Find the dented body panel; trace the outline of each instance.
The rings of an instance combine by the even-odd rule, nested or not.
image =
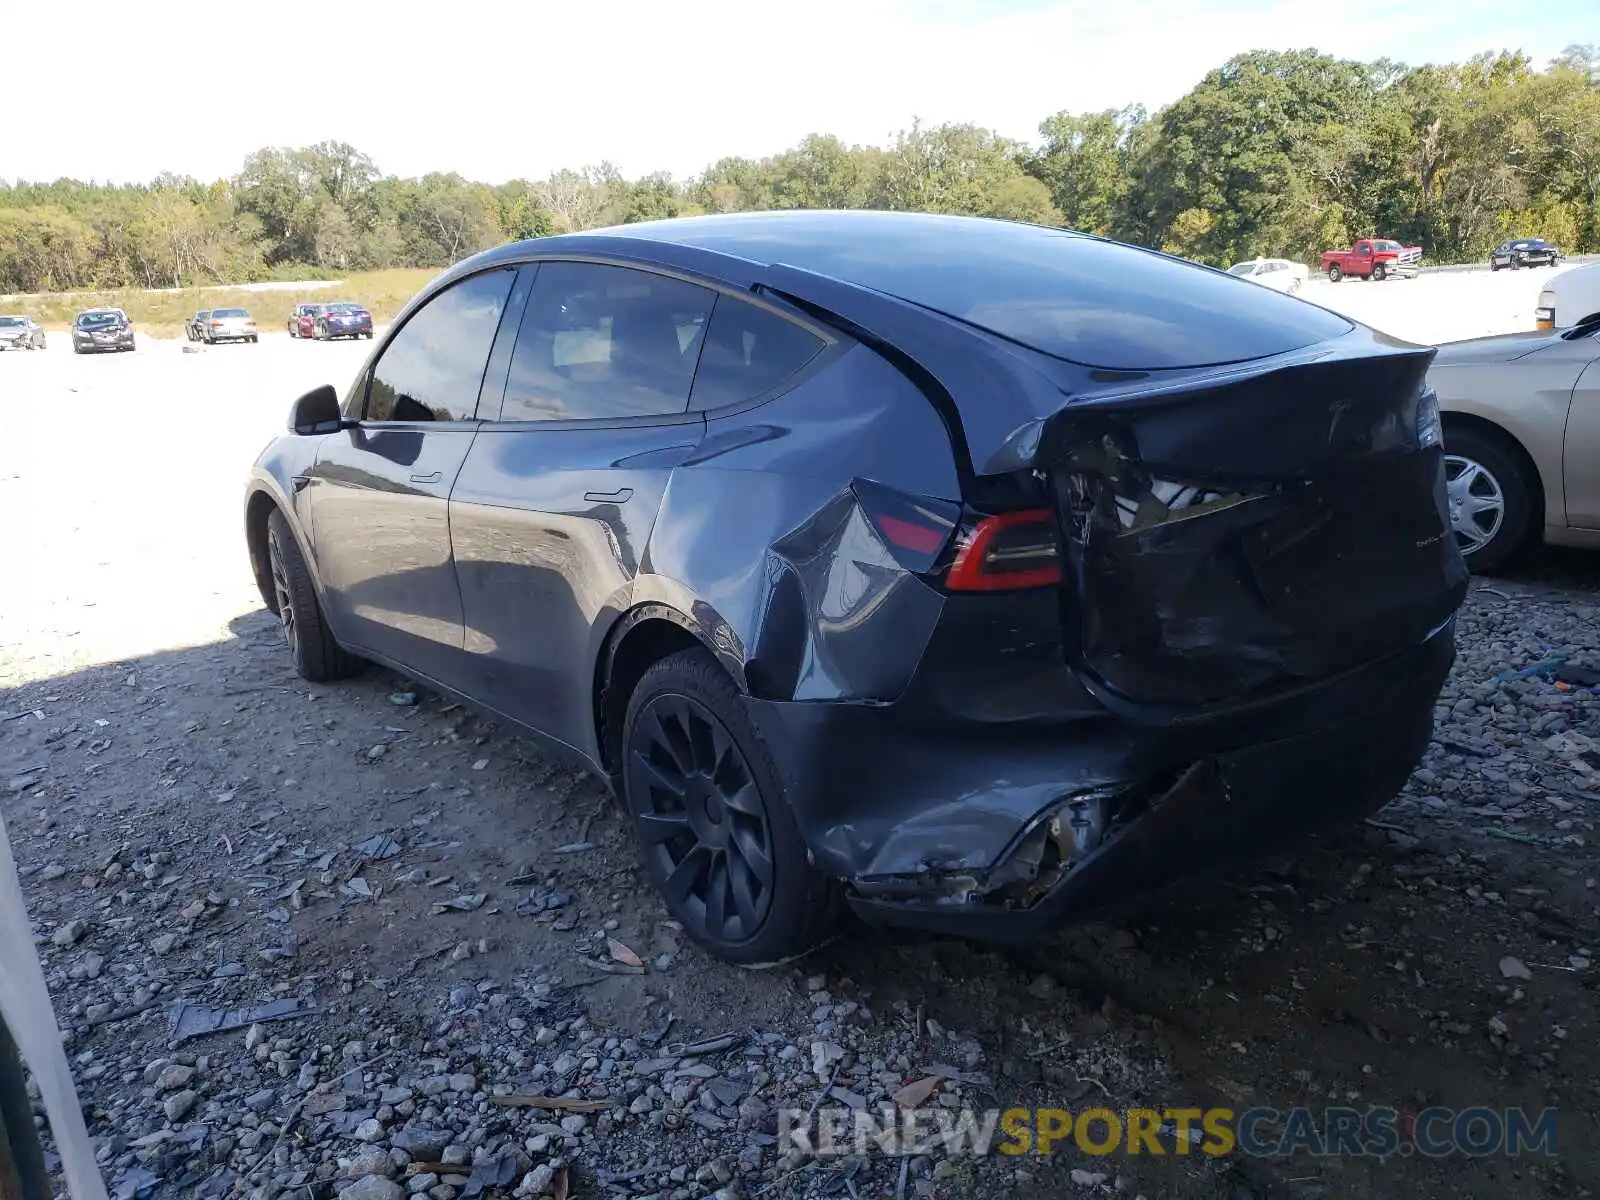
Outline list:
[[[431,679],[557,744],[615,782],[605,717],[610,673],[627,638],[661,620],[691,634],[724,664],[770,753],[812,861],[848,884],[862,913],[955,930],[1027,931],[1074,912],[1096,910],[1374,810],[1397,793],[1421,756],[1454,647],[1453,618],[1467,579],[1446,519],[1436,412],[1425,382],[1433,351],[1390,339],[1307,304],[1178,260],[1069,233],[1004,225],[1002,258],[1036,295],[1030,308],[971,302],[939,281],[885,269],[880,258],[920,233],[955,237],[976,263],[998,223],[889,214],[759,214],[647,224],[498,248],[449,271],[396,320],[473,271],[559,259],[621,264],[696,280],[728,297],[754,297],[826,334],[830,348],[812,367],[760,400],[617,429],[561,421],[500,427],[484,406],[449,504],[453,568],[464,605],[459,654]],[[1080,295],[1071,270],[1027,279],[1027,249],[1082,262]],[[275,497],[289,486],[267,456],[260,477]]]

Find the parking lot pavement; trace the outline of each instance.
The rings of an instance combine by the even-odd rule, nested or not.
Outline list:
[[[1424,273],[1412,279],[1392,279],[1379,284],[1350,279],[1334,284],[1319,276],[1309,279],[1301,297],[1402,338],[1424,344],[1533,329],[1538,294],[1553,278],[1571,267],[1552,269]]]
[[[425,1192],[440,1200],[504,1177],[524,1195],[988,1197],[1108,1192],[1180,1197],[1568,1197],[1600,1192],[1592,1134],[1600,1100],[1595,954],[1600,915],[1594,690],[1515,670],[1559,657],[1600,666],[1600,565],[1572,555],[1523,578],[1476,584],[1462,615],[1460,662],[1440,704],[1436,743],[1408,790],[1374,822],[1295,858],[1119,920],[1004,952],[950,941],[851,932],[807,961],[767,973],[712,963],[682,940],[636,875],[628,839],[596,783],[552,766],[504,730],[378,671],[330,688],[297,680],[250,579],[239,526],[243,471],[304,389],[349,381],[368,346],[299,343],[270,333],[258,344],[203,349],[146,340],[134,355],[77,358],[60,349],[0,358],[0,801],[108,1181],[129,1196],[325,1196],[362,1174],[361,1198]],[[1559,1158],[1183,1155],[1097,1155],[1070,1136],[1048,1157],[816,1159],[779,1153],[775,1109],[871,1106],[922,1080],[928,1109],[1367,1106],[1559,1109]],[[1404,337],[1518,328],[1533,272],[1328,287],[1329,302]],[[281,1021],[174,1043],[171,1004],[190,1015],[277,1003]],[[561,1096],[587,1110],[507,1106],[507,1094]]]

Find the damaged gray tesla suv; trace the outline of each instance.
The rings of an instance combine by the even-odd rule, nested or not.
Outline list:
[[[696,941],[735,963],[774,962],[819,943],[845,911],[949,932],[1016,938],[1156,892],[1372,812],[1400,790],[1427,746],[1467,576],[1447,519],[1437,407],[1425,379],[1434,350],[1398,342],[1318,307],[1178,259],[1061,229],[934,215],[795,211],[667,220],[506,245],[457,264],[407,305],[342,398],[328,385],[306,394],[249,476],[244,523],[255,576],[304,678],[331,681],[376,660],[495,713],[610,783],[632,821],[645,875]]]

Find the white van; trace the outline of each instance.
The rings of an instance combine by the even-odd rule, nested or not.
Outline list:
[[[1556,276],[1540,294],[1535,314],[1537,329],[1544,330],[1570,327],[1591,316],[1600,315],[1600,261],[1570,268]]]

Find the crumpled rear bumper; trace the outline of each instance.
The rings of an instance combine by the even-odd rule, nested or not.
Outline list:
[[[1193,725],[1137,726],[1118,718],[932,731],[900,722],[892,705],[749,701],[777,761],[799,825],[818,866],[851,884],[851,904],[868,919],[1004,940],[1030,937],[1069,920],[1121,907],[1205,874],[1242,865],[1291,846],[1322,828],[1353,822],[1385,805],[1403,787],[1430,742],[1435,702],[1455,657],[1453,619],[1419,646],[1301,691]],[[1066,825],[1083,826],[1084,798],[1106,804],[1104,824],[1054,867],[1038,853],[1048,831],[1056,846]]]

